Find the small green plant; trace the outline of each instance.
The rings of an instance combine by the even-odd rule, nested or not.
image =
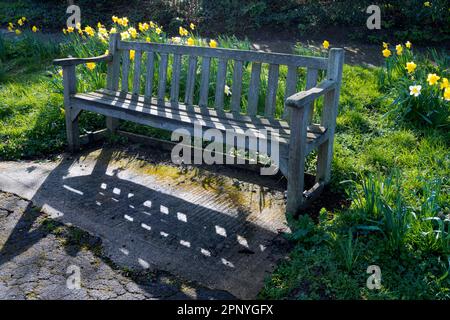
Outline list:
[[[354,241],[353,234],[351,227],[348,231],[347,235],[337,236],[335,233],[332,237],[335,251],[338,255],[344,266],[347,272],[351,272],[357,260],[359,255],[359,251],[357,247],[358,243],[357,237]]]

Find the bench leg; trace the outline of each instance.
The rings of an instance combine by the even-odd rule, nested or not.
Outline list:
[[[106,124],[107,128],[110,133],[115,133],[118,128],[119,124],[119,119],[111,117],[106,117]]]
[[[71,95],[76,93],[76,84],[75,65],[70,65],[68,66],[63,66],[63,74],[64,96],[65,120],[66,126],[66,130],[68,142],[68,147],[70,152],[74,152],[78,150],[80,145],[79,139],[79,135],[78,120],[79,110],[75,109],[71,106]]]
[[[331,175],[331,170],[332,150],[333,146],[329,139],[318,147],[317,161],[316,178],[316,182],[322,182],[326,184],[330,181]]]
[[[304,190],[304,179],[307,135],[307,124],[308,124],[310,108],[306,107],[302,108],[293,108],[291,111],[291,135],[289,145],[288,177],[287,200],[286,212],[290,214],[295,214],[300,208],[304,200],[303,194]]]
[[[66,106],[65,117],[66,127],[66,131],[68,142],[68,147],[70,152],[75,152],[79,150],[80,146],[79,130],[78,121],[78,114],[76,114],[76,111],[69,107],[68,109]]]

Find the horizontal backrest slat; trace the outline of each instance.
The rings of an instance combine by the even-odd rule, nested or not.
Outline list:
[[[302,56],[288,54],[260,52],[243,50],[216,48],[189,46],[153,43],[120,41],[118,46],[120,50],[131,50],[150,51],[169,54],[176,54],[224,59],[264,63],[270,64],[289,65],[327,70],[327,58]]]

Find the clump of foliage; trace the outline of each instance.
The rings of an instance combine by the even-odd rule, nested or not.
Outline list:
[[[450,74],[450,57],[444,52],[439,52],[433,50],[425,56],[414,54],[411,43],[407,42],[404,47],[401,43],[396,46],[396,53],[392,54],[388,44],[384,44],[383,54],[386,58],[385,67],[380,73],[379,81],[382,88],[393,101],[392,108],[388,113],[394,116],[397,121],[437,127],[448,127],[450,122],[450,86],[449,82]]]

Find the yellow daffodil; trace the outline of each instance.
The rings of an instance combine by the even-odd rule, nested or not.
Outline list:
[[[427,80],[430,86],[431,84],[431,86],[437,84],[440,78],[440,77],[435,74],[428,74]]]
[[[449,88],[449,80],[447,78],[443,78],[442,80],[441,87],[440,85],[441,90],[444,89]]]
[[[117,33],[117,29],[114,27],[113,26],[110,30],[110,34],[114,34]]]
[[[91,37],[93,37],[95,35],[95,31],[92,27],[88,26],[86,26],[84,30],[85,33]]]
[[[209,45],[211,48],[216,48],[218,45],[218,43],[214,40],[210,40]]]
[[[32,32],[36,33],[38,30],[39,29],[35,26],[32,27]]]
[[[406,68],[408,72],[409,73],[413,73],[417,67],[417,66],[414,62],[410,61],[412,62],[408,62],[406,65]]]
[[[150,26],[151,28],[155,28],[156,25],[155,24],[153,21],[150,21]]]
[[[188,31],[182,27],[180,25],[179,30],[180,37],[181,36],[186,36],[188,35]]]
[[[128,32],[133,39],[135,39],[136,38],[138,34],[136,29],[132,27],[131,26],[128,30]]]
[[[146,42],[150,43],[151,42],[151,38],[150,37],[146,37]]]
[[[139,25],[138,26],[140,31],[143,32],[147,31],[149,29],[149,25],[146,23],[139,23]]]
[[[386,48],[386,49],[383,50],[382,53],[385,58],[386,58],[390,57],[392,53],[391,52],[390,50]]]
[[[403,46],[400,44],[396,46],[397,55],[402,55],[403,51]]]
[[[132,62],[135,58],[135,50],[130,50],[130,60],[132,60]]]
[[[8,25],[8,29],[7,27],[8,31],[12,32],[14,30],[13,27],[9,26]]]
[[[194,39],[191,37],[187,39],[187,43],[189,46],[193,46],[195,43]]]
[[[121,17],[123,18],[118,18],[116,22],[118,23],[116,24],[118,24],[125,27],[129,25],[128,24],[129,21],[127,17]]]
[[[79,34],[82,35],[83,35],[83,31],[80,27],[79,29],[77,29]]]
[[[79,30],[81,29],[81,23],[80,22],[76,23],[76,24],[75,28]]]
[[[61,68],[58,72],[59,76],[62,77],[63,75],[63,71]]]
[[[447,87],[444,92],[444,98],[446,101],[450,101],[450,87]]]
[[[155,31],[158,35],[161,34],[162,30],[161,28],[157,27],[155,30]]]
[[[418,85],[414,85],[416,86],[411,86],[409,87],[410,91],[410,95],[416,97],[418,97],[421,93],[422,86]]]
[[[18,25],[21,26],[23,26],[24,23],[22,19],[19,19],[18,21]]]
[[[329,41],[325,40],[322,45],[325,49],[328,49],[330,44]]]
[[[384,42],[383,43],[383,47],[384,49],[388,49],[388,45],[389,47],[388,43]]]
[[[68,31],[64,28],[63,27],[62,31],[65,35],[67,32]]]
[[[181,38],[179,37],[172,37],[171,39],[172,43],[177,44],[179,44],[181,42]]]
[[[120,32],[121,38],[121,40],[126,40],[130,38],[130,34],[126,31],[125,31],[121,33]]]
[[[104,54],[105,55],[109,55],[109,50],[107,49]]]
[[[74,32],[74,27],[68,27],[67,30],[68,33],[70,33]]]
[[[424,2],[424,6],[427,7],[431,7],[431,3],[429,1],[425,1],[427,2]]]
[[[224,93],[228,96],[230,96],[232,93],[230,87],[227,85],[225,85],[224,89]]]
[[[119,18],[116,16],[112,16],[112,20],[114,23],[118,23],[117,22]]]
[[[16,35],[20,35],[22,32],[18,29],[15,30]]]
[[[90,70],[93,71],[91,70],[95,69],[96,65],[94,62],[88,62],[90,63],[86,63],[86,67]]]
[[[14,24],[10,22],[9,21],[8,26],[9,28],[13,29],[14,28]]]
[[[411,49],[412,45],[413,44],[409,41],[407,41],[405,45],[408,49]]]
[[[27,18],[25,17],[23,17],[21,18],[23,22],[27,21]]]
[[[190,28],[191,30],[195,30],[196,27],[194,23],[190,23]]]

